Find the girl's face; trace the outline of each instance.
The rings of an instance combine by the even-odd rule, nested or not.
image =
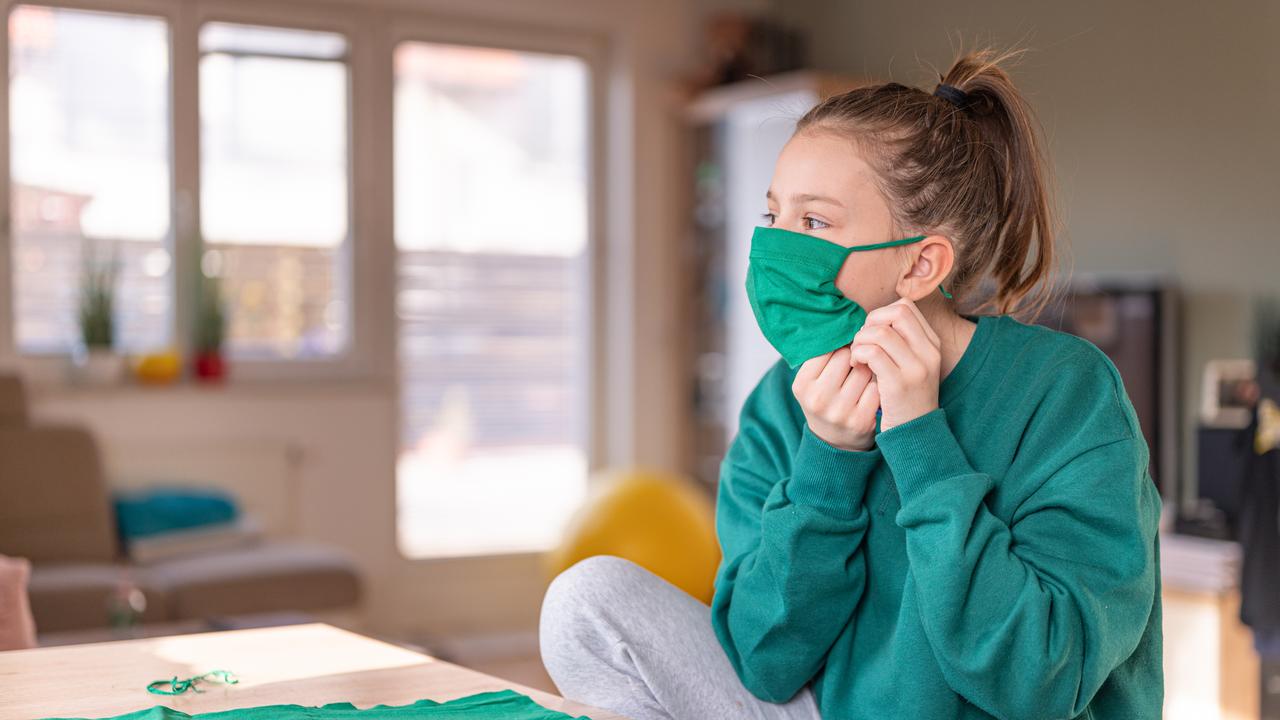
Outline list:
[[[852,141],[831,133],[796,133],[784,147],[776,163],[772,183],[766,195],[768,209],[764,224],[810,235],[847,247],[900,239],[894,228],[889,206],[874,182],[874,172]],[[936,290],[937,282],[950,268],[950,244],[940,236],[931,236],[915,244],[872,251],[850,253],[834,282],[844,295],[868,310],[886,305],[905,295],[917,300]],[[926,286],[917,280],[932,278],[934,284]],[[945,268],[940,266],[945,253]]]

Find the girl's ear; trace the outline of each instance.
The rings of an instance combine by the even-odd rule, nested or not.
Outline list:
[[[899,295],[917,301],[935,293],[953,267],[955,258],[953,246],[950,239],[944,235],[934,234],[926,237],[914,246],[915,252],[908,256],[913,262],[899,282]]]

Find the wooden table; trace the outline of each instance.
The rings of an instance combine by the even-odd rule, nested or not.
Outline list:
[[[442,702],[474,693],[511,689],[527,695],[545,707],[598,720],[626,720],[623,717],[321,623],[174,636],[4,652],[0,652],[0,719],[29,720],[53,716],[94,718],[117,715],[161,704],[192,714],[271,704],[321,705],[333,702],[350,702],[361,708],[378,704],[403,705],[425,698]],[[144,688],[152,680],[189,677],[221,668],[236,673],[239,685],[202,684],[203,693],[168,697],[149,694]]]

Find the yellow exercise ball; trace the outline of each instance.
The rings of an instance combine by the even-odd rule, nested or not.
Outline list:
[[[568,523],[560,545],[544,557],[548,577],[554,577],[580,560],[597,555],[612,555],[628,559],[658,575],[707,604],[712,598],[714,577],[720,561],[720,551],[714,525],[714,504],[706,492],[681,475],[648,469],[604,470],[594,477],[588,497]]]

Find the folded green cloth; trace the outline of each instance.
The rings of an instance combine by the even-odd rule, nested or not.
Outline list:
[[[408,705],[398,706],[380,705],[360,710],[350,703],[332,703],[321,706],[277,705],[254,707],[193,715],[166,707],[160,706],[99,720],[416,720],[420,718],[427,720],[591,720],[586,716],[573,716],[543,707],[525,695],[510,689],[476,694],[441,703],[424,699]],[[66,718],[48,718],[44,720],[87,720]]]

